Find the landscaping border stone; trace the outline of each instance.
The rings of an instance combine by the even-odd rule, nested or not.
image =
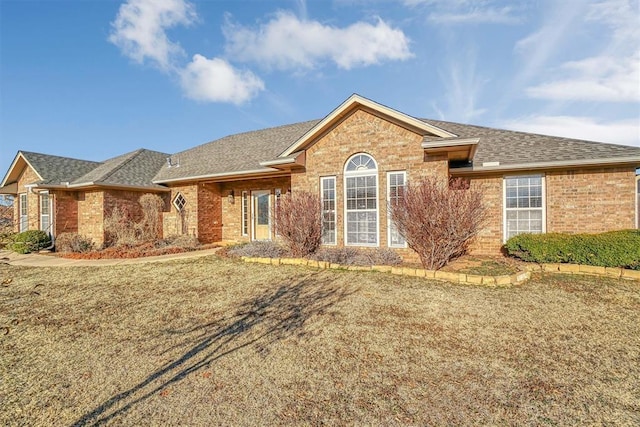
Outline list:
[[[296,265],[305,266],[322,269],[339,269],[351,271],[372,271],[412,277],[417,277],[426,278],[462,284],[488,286],[498,286],[502,287],[520,284],[530,278],[531,271],[523,271],[510,275],[493,276],[477,275],[462,273],[442,271],[427,270],[419,268],[392,266],[384,265],[362,266],[344,265],[322,261],[310,260],[299,258],[271,258],[249,257],[244,256],[240,258],[245,262],[278,265]]]

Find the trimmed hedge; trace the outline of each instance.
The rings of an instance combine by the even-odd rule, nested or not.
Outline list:
[[[47,247],[51,245],[51,240],[47,232],[40,230],[30,230],[19,233],[15,236],[13,242],[8,247],[11,251],[24,254],[39,250]]]
[[[544,263],[567,263],[611,267],[619,267],[640,270],[640,230],[623,230],[597,234],[562,234],[558,233],[540,234],[521,234],[513,237],[506,242],[505,249],[509,255],[529,262]]]

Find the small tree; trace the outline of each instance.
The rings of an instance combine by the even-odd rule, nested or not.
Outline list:
[[[317,251],[321,243],[322,232],[321,231],[321,205],[319,197],[312,193],[304,191],[286,194],[281,197],[274,211],[274,217],[275,229],[278,235],[283,239],[293,257],[303,257],[308,255]]]
[[[470,189],[466,182],[458,178],[447,183],[430,178],[425,178],[407,186],[403,196],[389,206],[390,215],[399,232],[406,240],[409,247],[418,253],[424,267],[430,269],[439,269],[455,258],[465,253],[472,238],[476,236],[485,218],[485,213],[480,192]]]

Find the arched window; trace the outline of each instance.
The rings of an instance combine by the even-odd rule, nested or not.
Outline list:
[[[378,206],[378,171],[376,161],[368,154],[361,153],[352,156],[346,163],[345,168],[345,244],[359,246],[377,246],[379,242],[379,236],[378,219],[379,215]]]

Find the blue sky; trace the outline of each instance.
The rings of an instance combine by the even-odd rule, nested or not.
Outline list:
[[[640,12],[637,0],[558,0],[521,1],[471,0],[197,1],[174,0],[84,1],[0,1],[0,174],[4,174],[19,149],[93,160],[103,160],[142,147],[170,153],[177,152],[229,134],[323,117],[354,92],[414,116],[640,146]]]

